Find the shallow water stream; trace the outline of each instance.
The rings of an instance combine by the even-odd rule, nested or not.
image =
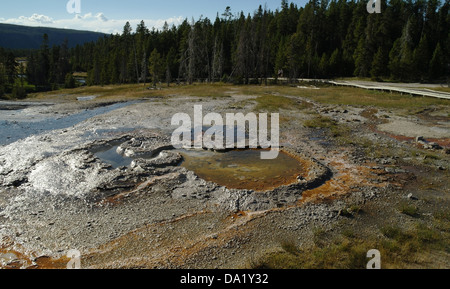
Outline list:
[[[20,109],[16,110],[0,110],[0,145],[7,145],[19,140],[48,131],[60,129],[68,128],[84,121],[90,118],[136,103],[137,102],[122,102],[109,105],[81,111],[81,112],[65,116],[59,116],[56,114],[44,115],[37,117],[36,115],[30,116],[27,115],[27,110]],[[19,108],[20,103],[17,103],[17,107]]]

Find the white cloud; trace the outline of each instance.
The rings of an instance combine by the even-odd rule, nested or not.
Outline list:
[[[50,17],[43,15],[33,14],[32,16],[27,19],[27,20],[36,22],[44,24],[49,24],[53,23],[53,19]]]
[[[103,22],[109,21],[108,20],[103,13],[98,13],[96,16],[97,19]]]
[[[166,21],[170,25],[174,24],[175,25],[181,24],[184,19],[182,16],[165,19],[110,19],[106,17],[103,13],[98,13],[95,15],[91,13],[85,14],[76,14],[73,18],[63,19],[53,19],[50,17],[44,15],[34,14],[31,17],[21,16],[17,18],[6,19],[0,18],[0,22],[4,23],[31,26],[43,26],[57,28],[64,28],[80,30],[86,30],[106,33],[111,34],[121,33],[126,22],[129,21],[134,30],[139,23],[143,20],[148,28],[161,29]]]
[[[17,18],[9,19],[2,19],[2,22],[12,24],[26,25],[33,26],[47,24],[53,24],[54,20],[50,17],[43,15],[37,14],[33,14],[31,17],[21,16]]]

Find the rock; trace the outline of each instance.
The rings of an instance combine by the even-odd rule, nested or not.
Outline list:
[[[374,198],[376,195],[374,192],[368,192],[364,194],[364,198],[369,199],[369,200]]]
[[[120,155],[124,155],[125,150],[122,146],[118,146],[116,150],[116,153]]]
[[[136,154],[136,152],[132,149],[128,149],[130,148],[126,149],[125,148],[124,155],[126,157],[127,157],[131,158],[135,156]]]
[[[425,146],[429,145],[426,143],[428,142],[422,141],[421,140],[416,143],[419,144],[425,147]]]
[[[387,173],[395,173],[396,172],[395,168],[390,167],[386,167],[385,170]]]
[[[431,142],[427,145],[432,149],[434,149],[439,150],[443,148],[438,144],[434,142]]]
[[[407,195],[407,198],[413,200],[418,200],[418,198],[412,195],[414,194],[411,193]]]
[[[417,136],[416,139],[416,143],[423,142],[425,142],[425,140],[423,136]]]

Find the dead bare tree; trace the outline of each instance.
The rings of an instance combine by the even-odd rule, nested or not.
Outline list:
[[[218,77],[219,81],[222,77],[223,71],[223,66],[224,60],[223,56],[224,50],[223,43],[224,42],[220,41],[218,36],[216,36],[214,47],[214,51],[212,69],[212,78],[214,83]]]

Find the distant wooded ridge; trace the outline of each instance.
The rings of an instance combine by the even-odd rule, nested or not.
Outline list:
[[[85,42],[97,41],[99,37],[102,37],[106,34],[89,31],[82,31],[70,29],[63,29],[43,27],[33,27],[8,24],[0,24],[0,47],[7,49],[13,49],[15,50],[20,49],[24,50],[29,49],[39,49],[42,43],[43,35],[46,34],[49,36],[49,46],[60,45],[67,39],[70,48],[87,43]]]

